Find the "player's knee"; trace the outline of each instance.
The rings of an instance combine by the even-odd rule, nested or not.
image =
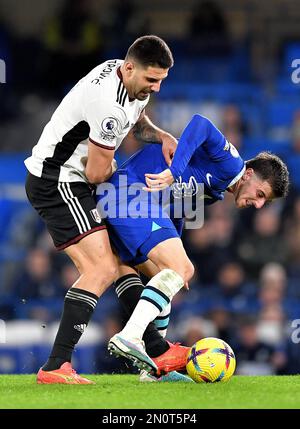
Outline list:
[[[180,275],[185,283],[189,281],[193,277],[194,273],[194,267],[190,260],[188,259],[187,259],[176,265],[176,267],[172,267],[172,269]]]
[[[116,261],[112,258],[108,259],[110,260],[105,259],[97,261],[93,261],[86,265],[85,270],[85,275],[89,277],[95,284],[99,284],[101,286],[108,286],[116,280],[118,272],[118,267]]]
[[[110,282],[112,283],[117,280],[118,276],[118,267],[117,263],[114,263],[114,264],[110,266],[108,274],[109,279],[110,277]]]
[[[189,259],[187,259],[184,264],[183,267],[183,278],[184,282],[186,282],[190,281],[194,274],[195,268],[194,270],[194,266],[192,263]]]
[[[103,264],[99,265],[95,271],[97,278],[101,277],[104,281],[105,283],[109,284],[113,283],[116,279],[118,275],[118,269],[117,264],[113,260],[106,264],[108,265]]]
[[[191,261],[187,258],[186,258],[180,261],[177,261],[171,264],[158,264],[160,270],[167,269],[171,269],[181,276],[184,282],[184,283],[190,281],[194,274],[194,267]]]

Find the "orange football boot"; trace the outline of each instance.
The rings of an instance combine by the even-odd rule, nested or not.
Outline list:
[[[190,347],[183,346],[178,343],[174,344],[168,341],[167,341],[170,347],[166,352],[159,356],[155,358],[150,358],[154,361],[158,368],[158,375],[166,373],[173,371],[180,371],[185,370],[188,352],[190,351]]]
[[[50,371],[44,371],[41,367],[37,375],[37,383],[40,384],[96,384],[92,381],[78,375],[69,362],[64,362],[59,369]]]

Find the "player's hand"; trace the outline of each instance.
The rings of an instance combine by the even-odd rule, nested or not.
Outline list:
[[[112,173],[113,174],[114,174],[118,167],[118,166],[117,162],[114,158],[111,163]]]
[[[170,166],[176,150],[177,148],[177,140],[172,135],[168,133],[165,133],[161,135],[162,145],[162,152],[164,156],[166,162],[168,166]]]
[[[105,175],[103,177],[102,181],[99,183],[102,183],[108,180],[114,173],[117,169],[118,167],[117,162],[114,158],[111,162],[111,164]]]
[[[162,172],[158,174],[148,174],[150,173],[145,174],[145,178],[147,186],[148,187],[143,187],[143,190],[150,192],[155,192],[160,191],[166,188],[171,185],[174,181],[174,178],[170,170],[171,169],[167,169]]]

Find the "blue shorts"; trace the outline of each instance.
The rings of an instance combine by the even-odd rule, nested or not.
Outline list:
[[[131,265],[137,265],[147,261],[149,252],[158,244],[171,238],[180,238],[180,231],[177,230],[171,219],[146,219],[142,218],[134,219],[107,219],[105,220],[111,242],[121,260]],[[159,226],[160,222],[164,224],[164,226]]]
[[[106,194],[107,184],[99,185],[96,198],[98,202],[97,208],[106,224],[111,242],[117,253],[122,261],[131,265],[137,265],[147,260],[149,252],[159,243],[171,238],[179,238],[181,234],[183,225],[183,219],[172,219],[167,211],[163,207],[162,198],[159,193],[153,195],[141,190],[144,185],[138,177],[133,172],[129,173],[125,170],[119,169],[110,179],[108,185],[112,185],[112,192]],[[134,216],[131,210],[136,204],[136,195],[140,195],[138,205],[141,211],[135,211]],[[119,180],[125,173],[127,181],[121,182]],[[113,209],[106,212],[106,209],[110,204]],[[130,185],[131,192],[128,191]]]

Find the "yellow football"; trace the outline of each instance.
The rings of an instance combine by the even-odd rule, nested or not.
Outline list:
[[[228,381],[235,371],[236,363],[234,352],[226,342],[220,339],[212,337],[208,337],[198,341],[192,346],[187,358],[187,363],[186,368],[189,375],[195,382],[200,383],[204,382],[208,383]]]

